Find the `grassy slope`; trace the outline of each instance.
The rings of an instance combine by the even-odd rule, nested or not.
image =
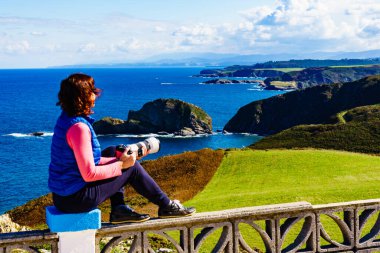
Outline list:
[[[186,203],[188,205],[195,205],[200,212],[242,207],[301,201],[307,201],[313,204],[318,204],[376,198],[380,197],[380,176],[378,172],[380,168],[380,157],[371,155],[329,150],[315,150],[311,149],[305,150],[246,150],[228,151],[220,167],[211,181],[202,192]],[[242,234],[248,244],[264,253],[265,248],[258,234],[246,224],[242,223],[239,227]],[[322,216],[325,229],[334,240],[342,243],[343,239],[336,224]],[[221,233],[221,228],[215,232],[202,244],[200,252],[211,252]],[[291,244],[301,228],[302,222],[298,222],[291,230],[285,241],[284,245]],[[259,222],[260,226],[264,226],[264,222]]]
[[[222,209],[299,201],[308,201],[314,204],[336,202],[363,199],[376,198],[380,197],[380,176],[378,172],[380,168],[380,157],[362,154],[336,151],[320,150],[242,150],[240,151],[229,151],[212,180],[201,193],[186,204],[196,206],[199,211],[221,210]]]
[[[308,148],[306,147],[342,150],[364,153],[380,154],[380,105],[373,105],[360,107],[338,113],[335,117],[338,123],[334,124],[308,125],[301,125],[293,127],[268,137],[262,139],[250,147],[257,149],[288,148]]]

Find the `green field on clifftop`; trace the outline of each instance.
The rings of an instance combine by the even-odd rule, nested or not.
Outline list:
[[[198,194],[185,204],[196,206],[199,212],[227,209],[241,207],[301,201],[307,201],[313,204],[329,203],[363,199],[380,198],[380,157],[356,153],[338,151],[310,149],[306,150],[245,150],[229,151],[215,175],[202,192]]]
[[[335,118],[336,124],[325,124],[299,125],[285,130],[273,135],[266,137],[250,146],[254,149],[281,149],[304,148],[331,149],[338,150],[342,150],[361,153],[380,154],[380,105],[374,105],[358,107],[348,110],[343,111],[331,117],[331,119]]]
[[[244,207],[303,201],[307,201],[313,204],[318,204],[349,201],[354,200],[380,198],[380,173],[380,157],[371,155],[339,151],[306,149],[308,150],[242,150],[228,151],[215,175],[202,192],[198,194],[185,204],[195,206],[198,212],[210,211]],[[258,235],[253,232],[249,225],[240,224],[239,229],[249,246],[253,246],[261,252],[265,252],[265,247]],[[323,223],[330,236],[339,242],[343,242],[342,234],[336,224],[322,216]],[[202,245],[200,252],[211,252],[221,233],[221,229],[213,233]],[[293,242],[301,228],[302,223],[298,223],[290,232],[284,245],[288,245]]]

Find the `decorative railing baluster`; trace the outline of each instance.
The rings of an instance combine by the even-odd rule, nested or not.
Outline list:
[[[357,218],[356,222],[357,234],[357,239],[356,243],[358,249],[364,248],[375,247],[380,247],[380,240],[378,237],[380,233],[380,204],[375,206],[366,206],[360,207],[356,209]],[[368,232],[364,232],[364,227],[368,224],[372,217],[375,221],[373,225]]]
[[[354,208],[333,208],[325,210],[327,209],[316,210],[317,226],[317,233],[318,251],[323,252],[332,252],[340,250],[348,250],[353,248],[355,244],[354,239],[354,233],[355,235],[354,226]],[[341,231],[337,231],[343,236],[343,241],[339,242],[335,240],[333,240],[326,230],[322,221],[321,220],[322,215],[330,218],[330,221],[334,221],[340,230]],[[327,245],[321,245],[321,237],[330,244]],[[338,216],[337,213],[343,213],[343,219]]]
[[[210,252],[224,252],[229,253],[233,251],[232,228],[232,224],[228,222],[224,222],[222,223],[206,224],[202,225],[194,226],[190,228],[190,252],[200,252],[199,250],[206,239],[217,230],[221,228],[222,230],[221,234],[218,239],[216,245],[212,248]],[[203,228],[200,233],[196,235],[195,230],[201,228]]]
[[[188,251],[188,240],[184,239],[188,237],[188,229],[185,227],[172,227],[174,228],[159,230],[148,230],[143,232],[143,238],[144,242],[143,244],[144,252],[154,252],[154,250],[150,244],[149,241],[149,234],[155,234],[159,235],[169,241],[174,247],[177,251],[179,253],[187,253]],[[168,232],[170,232],[171,231],[178,231],[180,232],[180,236],[179,241],[175,240]]]
[[[316,235],[315,230],[316,232],[315,225],[315,217],[313,213],[300,213],[299,216],[286,218],[285,222],[281,225],[281,220],[279,217],[276,221],[277,246],[277,252],[285,252],[283,253],[292,252],[297,252],[302,249],[302,252],[315,252],[315,243],[314,243]],[[295,226],[297,222],[303,222],[301,230],[298,235],[296,235],[292,243],[288,245],[284,245],[285,239],[291,228]],[[304,246],[305,244],[305,248],[301,248]]]
[[[276,252],[275,237],[275,220],[265,220],[265,228],[262,227],[253,220],[248,219],[246,220],[237,220],[234,224],[234,252],[238,252],[240,247],[244,250],[250,253],[254,253],[258,251],[252,248],[248,244],[244,239],[241,233],[239,228],[239,224],[246,224],[253,228],[257,232],[261,239],[265,247],[265,252]]]

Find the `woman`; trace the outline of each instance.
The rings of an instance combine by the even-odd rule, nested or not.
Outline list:
[[[51,162],[49,168],[49,178],[48,185],[53,194],[53,201],[55,206],[62,211],[70,213],[86,212],[95,208],[110,197],[111,205],[110,223],[129,222],[140,222],[150,219],[149,215],[137,213],[124,203],[124,186],[129,183],[139,193],[155,204],[159,206],[158,215],[162,217],[174,217],[191,215],[195,212],[195,208],[182,206],[177,200],[172,201],[167,196],[136,160],[136,153],[128,154],[128,147],[123,154],[116,152],[111,152],[112,157],[102,157],[100,146],[92,126],[94,119],[90,117],[96,99],[100,94],[101,90],[95,87],[93,77],[83,74],[73,74],[61,82],[57,105],[61,107],[62,111],[54,129],[54,133],[51,148]],[[147,150],[143,149],[143,156],[147,155]]]

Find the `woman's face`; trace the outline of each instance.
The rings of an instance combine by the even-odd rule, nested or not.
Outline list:
[[[95,93],[91,93],[91,95],[90,100],[92,104],[91,103],[91,108],[95,107],[95,102],[97,95],[96,97]]]

